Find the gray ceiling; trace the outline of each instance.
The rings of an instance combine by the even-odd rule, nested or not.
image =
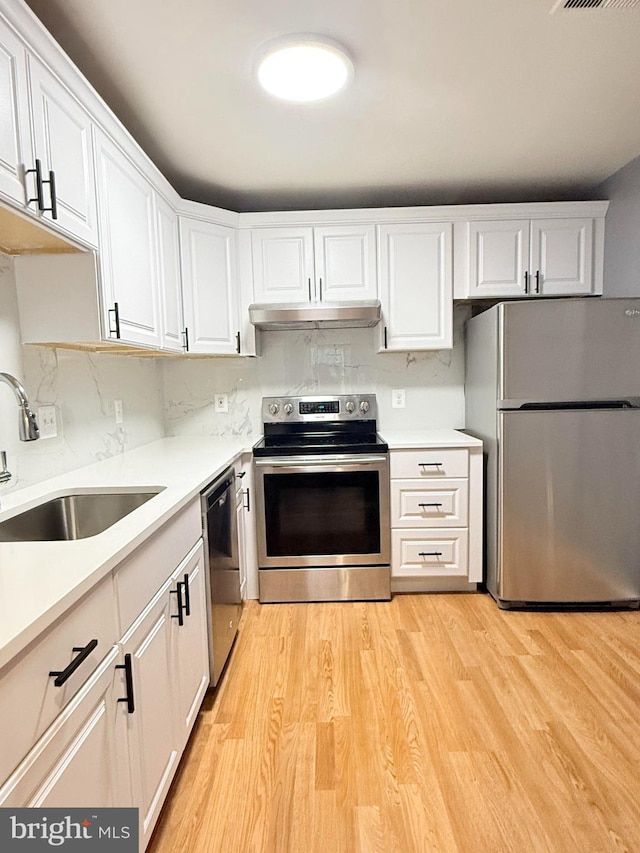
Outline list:
[[[56,0],[26,1],[183,197],[241,211],[270,209],[551,200],[591,197],[599,183],[640,153],[640,9],[552,11],[553,0],[268,0]],[[258,91],[252,76],[252,59],[264,43],[284,33],[311,32],[331,37],[345,45],[356,62],[352,87],[333,100],[305,106],[279,103]]]

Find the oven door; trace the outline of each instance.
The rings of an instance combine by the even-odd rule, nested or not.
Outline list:
[[[306,457],[255,458],[258,550],[259,569],[340,566],[377,566],[390,564],[389,464],[387,455],[322,456]]]

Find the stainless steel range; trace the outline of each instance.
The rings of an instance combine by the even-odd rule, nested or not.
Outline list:
[[[349,600],[388,600],[390,595],[389,448],[377,434],[375,395],[325,395],[321,396],[263,398],[264,438],[254,448],[260,602],[282,602]]]

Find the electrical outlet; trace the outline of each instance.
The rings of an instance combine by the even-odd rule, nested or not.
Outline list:
[[[123,402],[119,399],[114,399],[114,408],[115,424],[122,424],[124,421],[123,406]]]
[[[228,394],[215,394],[215,411],[218,412],[224,413],[228,412]]]
[[[37,417],[40,434],[40,439],[55,438],[58,433],[57,426],[56,407],[53,405],[39,407]]]
[[[405,408],[405,389],[393,389],[392,392],[392,408]]]

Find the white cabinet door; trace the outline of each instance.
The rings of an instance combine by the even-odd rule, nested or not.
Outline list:
[[[105,314],[105,338],[152,347],[160,347],[161,339],[159,324],[154,201],[154,188],[121,151],[104,134],[98,133],[97,138],[98,203],[99,214],[101,279]]]
[[[126,678],[120,669],[122,658],[118,648],[114,647],[84,686],[40,739],[0,790],[0,805],[18,807],[111,807],[132,805],[128,763],[127,704],[118,701],[126,696]]]
[[[452,318],[453,301],[452,292],[452,223],[427,222],[411,224],[392,224],[379,226],[380,280],[380,295],[384,318],[382,350],[426,350],[451,348],[453,339]]]
[[[172,619],[172,647],[174,674],[173,680],[177,728],[178,748],[182,750],[187,741],[209,684],[209,659],[205,581],[205,555],[201,541],[174,573],[173,580],[177,591],[177,583],[181,584],[179,602],[182,606],[182,619]]]
[[[531,231],[531,272],[533,280],[532,289],[535,294],[548,295],[589,295],[595,292],[592,265],[594,223],[592,217],[579,219],[565,219],[533,220]]]
[[[133,687],[134,712],[128,716],[130,739],[134,805],[140,809],[140,846],[142,850],[153,829],[179,759],[179,753],[175,734],[173,693],[175,686],[172,676],[171,657],[172,616],[177,614],[177,594],[170,595],[171,583],[166,583],[122,640],[122,652],[131,656]]]
[[[236,271],[236,242],[235,229],[196,219],[180,216],[180,232],[185,323],[188,333],[188,352],[229,355],[241,354],[241,347],[238,319],[238,285]]]
[[[45,184],[43,194],[46,211],[42,215],[48,221],[93,246],[97,246],[96,202],[91,118],[79,103],[35,57],[28,55],[28,70],[32,105],[34,157],[40,160]]]
[[[468,263],[468,296],[477,298],[490,297],[524,296],[528,294],[530,285],[529,270],[530,220],[497,220],[495,221],[473,221],[468,224]]]
[[[156,194],[156,211],[158,258],[158,271],[161,321],[161,344],[164,349],[182,352],[185,344],[180,261],[178,218],[172,207],[160,196]]]
[[[315,257],[316,297],[317,301],[342,301],[377,298],[375,225],[355,225],[353,226],[317,227],[313,229]]]
[[[23,173],[23,150],[28,148],[30,133],[28,122],[28,93],[26,79],[26,50],[23,43],[4,22],[0,19],[0,194],[23,207],[26,203],[25,188]]]
[[[312,300],[314,296],[313,229],[309,227],[292,227],[288,228],[263,228],[253,229],[251,237],[254,281],[254,295],[256,303],[300,302]]]

